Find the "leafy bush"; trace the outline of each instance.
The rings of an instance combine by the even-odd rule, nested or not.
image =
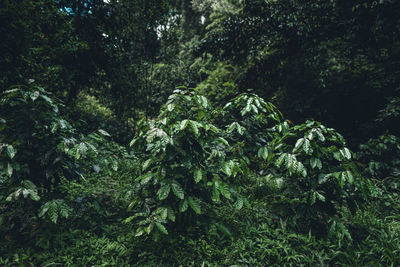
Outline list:
[[[283,118],[282,114],[280,112],[272,103],[266,102],[261,98],[254,94],[242,94],[227,103],[223,108],[221,118],[220,124],[226,126],[226,137],[229,142],[235,146],[235,151],[239,152],[243,157],[250,158],[253,163],[257,159],[256,155],[258,155],[266,161],[270,147],[270,143],[276,136],[276,132],[272,130],[275,125],[281,125]],[[284,122],[281,127],[288,127],[287,122]]]
[[[110,136],[105,130],[100,130],[86,136],[78,135],[75,130],[60,114],[59,107],[62,107],[62,103],[47,92],[38,87],[33,90],[18,88],[6,91],[1,95],[0,110],[2,115],[0,130],[0,183],[0,204],[2,208],[1,221],[1,229],[16,234],[23,231],[27,233],[38,227],[37,218],[46,218],[55,224],[61,217],[68,218],[74,213],[70,205],[64,198],[73,192],[64,192],[60,184],[61,180],[78,181],[89,172],[98,172],[103,168],[105,173],[110,174],[118,169],[118,161],[114,150],[109,146],[99,152],[100,148],[105,142],[104,136]]]
[[[136,189],[140,195],[140,199],[132,204],[140,211],[128,218],[128,222],[134,219],[137,224],[137,235],[141,235],[146,232],[150,233],[154,227],[166,234],[167,230],[164,225],[169,221],[175,222],[179,225],[202,213],[202,206],[209,201],[217,202],[221,201],[221,196],[229,200],[236,194],[233,188],[229,187],[230,181],[240,173],[240,165],[236,159],[229,157],[229,144],[222,136],[222,130],[213,125],[212,109],[207,99],[203,96],[198,95],[194,92],[177,89],[169,98],[167,102],[162,108],[158,118],[142,138],[146,138],[148,145],[149,156],[143,163],[143,174],[135,179]],[[236,196],[239,209],[244,204],[240,196]]]
[[[318,234],[329,234],[329,236],[337,236],[341,239],[345,235],[351,239],[349,232],[339,219],[340,209],[345,203],[354,212],[357,208],[357,203],[368,197],[373,187],[372,183],[361,176],[352,157],[352,153],[346,146],[344,138],[333,129],[326,127],[315,121],[308,121],[304,124],[298,125],[291,128],[279,138],[272,142],[273,154],[268,158],[268,162],[278,168],[275,173],[271,170],[271,175],[282,177],[284,182],[283,192],[296,215],[292,217],[297,224],[299,228],[307,231],[311,228]],[[279,125],[276,129],[278,132]]]
[[[0,177],[1,185],[0,202],[3,207],[3,215],[5,219],[2,226],[8,229],[17,229],[21,230],[30,225],[31,218],[36,216],[36,212],[40,206],[48,200],[57,195],[56,187],[59,181],[59,177],[65,163],[63,152],[57,149],[58,144],[65,138],[73,134],[73,130],[69,123],[59,115],[59,107],[61,103],[41,88],[29,89],[15,88],[4,92],[1,96],[0,107],[1,120],[0,133],[1,146],[0,155]],[[67,217],[67,212],[61,214]]]
[[[400,177],[400,138],[396,136],[388,134],[384,134],[375,139],[371,139],[365,144],[360,145],[360,150],[357,154],[358,158],[362,163],[366,164],[365,169],[366,174],[372,177],[379,179],[383,179],[389,176]]]
[[[384,134],[375,139],[371,139],[365,144],[360,145],[360,149],[357,155],[357,157],[363,169],[364,175],[372,178],[379,187],[380,191],[376,198],[376,202],[380,202],[386,208],[381,211],[383,215],[389,216],[397,211],[400,207],[400,146],[400,139],[396,136],[388,134]]]

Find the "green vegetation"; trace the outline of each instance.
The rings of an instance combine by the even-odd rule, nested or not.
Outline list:
[[[0,266],[374,266],[399,266],[400,262],[400,136],[399,128],[400,37],[399,2],[388,0],[375,1],[209,0],[71,0],[5,1],[0,6],[0,28],[2,34],[0,68],[0,234]]]

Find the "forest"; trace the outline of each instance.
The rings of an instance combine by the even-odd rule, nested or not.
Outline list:
[[[0,262],[0,266],[271,266],[400,266],[400,0],[0,0]]]

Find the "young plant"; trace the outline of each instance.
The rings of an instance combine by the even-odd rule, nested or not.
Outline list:
[[[39,207],[51,197],[58,183],[57,174],[62,171],[63,163],[63,153],[57,150],[57,146],[63,138],[73,133],[72,127],[60,116],[59,111],[60,102],[49,93],[38,87],[33,90],[18,87],[1,93],[0,110],[1,117],[0,132],[0,203],[3,208],[2,214],[5,220],[2,228],[6,230],[14,229],[19,226],[19,230],[29,227]]]
[[[145,136],[149,155],[143,163],[142,169],[143,174],[135,179],[135,185],[137,192],[140,196],[136,201],[132,202],[131,207],[135,206],[140,211],[128,218],[126,223],[135,219],[137,226],[137,236],[152,232],[154,228],[159,230],[154,232],[157,236],[160,232],[167,234],[166,225],[169,220],[181,226],[202,213],[203,203],[218,202],[224,199],[231,200],[236,197],[236,205],[239,209],[243,204],[242,198],[236,194],[234,188],[230,186],[233,180],[241,171],[237,160],[229,156],[230,147],[228,141],[222,137],[222,130],[213,125],[212,107],[204,96],[198,95],[194,92],[177,89],[169,98],[166,104],[162,107],[160,115],[154,122]]]
[[[290,199],[296,213],[295,218],[299,222],[306,223],[304,227],[330,234],[343,237],[345,235],[350,237],[347,230],[338,218],[340,207],[346,204],[353,212],[357,206],[357,201],[367,197],[372,187],[371,183],[360,175],[353,160],[353,154],[346,146],[344,138],[333,129],[326,127],[315,121],[308,121],[304,124],[298,125],[291,128],[279,138],[275,139],[272,143],[273,154],[269,159],[270,167],[275,166],[278,170],[279,175],[284,178],[284,193]]]
[[[110,171],[118,169],[118,163],[114,156],[107,152],[107,156],[99,157],[98,148],[108,133],[102,130],[87,136],[77,136],[75,129],[60,115],[59,107],[63,106],[61,102],[43,89],[39,87],[33,89],[17,87],[2,93],[0,101],[0,155],[0,204],[2,212],[0,216],[0,230],[10,231],[19,227],[19,231],[38,224],[34,222],[39,217],[48,218],[55,223],[60,217],[68,218],[72,212],[67,203],[61,199],[65,195],[61,193],[60,182],[62,177],[66,177],[70,180],[78,180],[83,176],[81,175],[94,167],[94,171],[101,166]]]

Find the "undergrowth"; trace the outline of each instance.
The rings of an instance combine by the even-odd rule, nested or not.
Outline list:
[[[155,120],[141,121],[136,135],[128,148],[115,143],[108,132],[98,129],[86,135],[79,133],[55,107],[56,101],[42,89],[32,90],[18,89],[6,92],[0,107],[13,107],[12,112],[0,122],[1,152],[0,230],[4,237],[0,242],[0,265],[5,266],[311,266],[400,266],[400,229],[398,173],[398,138],[386,135],[368,142],[356,154],[349,150],[343,137],[335,130],[313,121],[295,126],[285,119],[276,107],[255,95],[247,94],[238,96],[222,109],[214,109],[205,97],[181,88],[171,96]],[[18,129],[24,125],[29,133],[22,136],[12,135],[11,128]],[[33,123],[27,119],[27,113],[41,123]],[[41,134],[47,136],[48,145],[39,138]],[[38,159],[35,166],[29,159],[34,156]]]

